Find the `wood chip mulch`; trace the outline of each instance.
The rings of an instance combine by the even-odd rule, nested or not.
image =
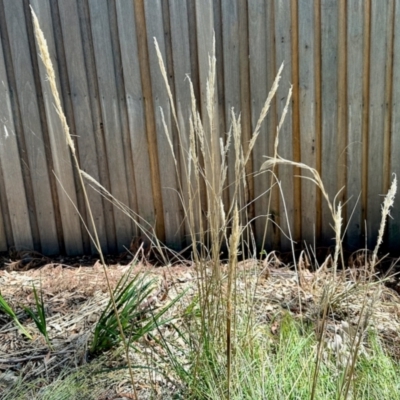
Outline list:
[[[0,312],[0,393],[22,376],[29,381],[43,376],[47,382],[56,379],[60,372],[68,368],[72,370],[89,363],[87,352],[93,328],[109,299],[103,267],[98,261],[90,266],[68,266],[62,262],[43,259],[44,265],[28,270],[22,270],[13,263],[6,269],[0,270],[0,285],[2,297],[17,311],[20,321],[34,337],[33,342],[24,338],[7,316]],[[237,289],[243,293],[250,293],[255,299],[256,322],[269,324],[272,335],[280,328],[272,324],[277,314],[285,311],[314,322],[321,316],[323,298],[327,282],[331,282],[334,287],[333,301],[329,308],[327,331],[332,332],[332,338],[344,326],[357,327],[362,310],[369,307],[370,313],[369,326],[373,327],[392,356],[400,360],[400,296],[393,290],[381,283],[366,285],[360,276],[339,272],[334,281],[332,272],[325,265],[312,273],[306,264],[299,262],[296,270],[283,265],[275,258],[271,257],[263,262],[249,260],[238,264]],[[136,266],[133,273],[145,273],[157,280],[159,287],[168,287],[168,294],[156,297],[157,306],[162,307],[183,290],[188,290],[187,298],[193,298],[196,286],[196,268],[190,265],[156,268],[143,262]],[[43,292],[50,338],[55,349],[50,350],[33,323],[22,310],[20,305],[35,307],[32,284]],[[158,385],[167,387],[169,383],[159,377],[138,371],[138,390],[142,393],[141,398],[148,398]],[[122,384],[121,371],[108,381],[108,395],[104,390],[101,398],[107,399],[128,398],[116,393],[128,393],[129,384],[127,372],[123,373],[126,386]],[[120,278],[127,272],[129,265],[116,264],[107,268],[108,276],[112,287],[115,287]],[[123,364],[123,357],[120,353],[119,358],[114,355],[106,356],[109,366],[116,367]],[[134,363],[143,363],[143,358],[148,356],[145,343],[141,348],[143,354],[132,354]],[[191,301],[183,298],[176,306],[181,309]],[[373,305],[364,303],[366,298],[375,301]],[[161,292],[156,290],[156,296]]]

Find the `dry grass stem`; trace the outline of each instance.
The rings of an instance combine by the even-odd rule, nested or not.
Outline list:
[[[395,174],[393,174],[394,176],[391,186],[384,200],[382,207],[382,214],[378,236],[377,242],[373,252],[373,268],[377,261],[377,256],[378,252],[383,240],[384,231],[385,231],[386,222],[388,215],[390,218],[390,209],[393,207],[395,195],[397,191],[397,178]]]
[[[56,83],[54,70],[48,50],[47,44],[35,13],[32,7],[31,7],[34,29],[37,42],[41,57],[47,73],[55,103],[55,107],[61,121],[65,136],[75,162],[83,192],[93,229],[95,239],[94,243],[102,261],[103,269],[107,283],[110,296],[122,341],[125,349],[126,359],[131,379],[132,386],[135,398],[138,398],[136,390],[134,377],[129,355],[129,348],[120,319],[111,284],[108,277],[105,260],[102,251],[89,201],[78,160],[65,115],[63,111]],[[79,214],[79,215],[83,221],[81,214]]]
[[[39,50],[40,56],[46,69],[48,81],[49,81],[54,100],[54,105],[57,113],[61,121],[67,143],[71,149],[72,153],[75,154],[75,146],[70,134],[69,126],[68,126],[61,103],[56,83],[55,75],[53,66],[48,49],[47,42],[41,29],[36,15],[31,5],[31,7],[34,29]]]
[[[262,109],[251,139],[249,145],[247,153],[245,159],[245,163],[247,164],[254,146],[258,137],[260,132],[261,126],[269,110],[271,102],[277,91],[281,77],[282,71],[283,71],[284,63],[282,63],[279,69],[272,86],[269,93],[266,101]]]

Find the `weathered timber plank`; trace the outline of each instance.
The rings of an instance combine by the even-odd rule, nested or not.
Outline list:
[[[124,77],[124,86],[128,112],[130,139],[134,169],[134,173],[136,188],[135,188],[138,206],[138,213],[147,223],[147,224],[138,219],[138,223],[146,230],[149,230],[149,226],[153,226],[155,222],[155,218],[151,178],[149,154],[146,132],[146,123],[144,115],[144,110],[143,95],[140,70],[138,47],[136,35],[136,26],[133,3],[119,0],[116,2],[117,12],[119,37],[121,49],[122,64]]]
[[[275,30],[276,64],[276,71],[278,71],[282,63],[284,63],[284,67],[279,87],[276,95],[277,119],[277,124],[281,119],[287,100],[292,80],[292,62],[291,13],[291,6],[290,2],[284,2],[277,0],[275,3]],[[278,223],[284,234],[281,234],[281,244],[282,250],[286,251],[291,248],[291,243],[288,237],[294,239],[294,192],[293,188],[294,182],[294,172],[292,167],[282,165],[279,169],[279,178],[281,182],[282,190],[282,194],[279,194],[280,198],[279,215]],[[293,160],[292,114],[292,102],[291,100],[284,123],[279,134],[279,143],[278,152],[282,157]]]
[[[169,0],[173,62],[173,66],[175,79],[175,107],[179,126],[180,136],[179,140],[180,172],[181,176],[184,201],[187,207],[189,204],[189,191],[192,195],[194,202],[191,206],[194,211],[194,221],[189,221],[188,216],[185,216],[185,225],[186,241],[189,241],[189,234],[193,228],[195,233],[200,231],[200,221],[201,215],[199,215],[200,188],[195,180],[194,170],[194,166],[188,164],[193,162],[188,159],[190,143],[189,144],[190,128],[189,121],[191,113],[191,103],[190,86],[187,77],[191,79],[193,84],[191,69],[190,36],[187,3],[179,0]]]
[[[268,22],[272,17],[270,13],[271,8],[268,9],[266,2],[259,0],[250,3],[248,8],[250,71],[251,115],[252,128],[253,134],[256,127],[261,111],[268,96],[270,85],[270,78],[273,74],[267,70],[273,67],[274,59],[272,55],[268,53],[268,49],[272,51],[271,42],[272,27]],[[268,212],[273,219],[274,210],[270,206],[270,192],[269,191],[272,181],[270,173],[264,173],[254,177],[254,194],[255,200],[254,205],[256,221],[255,225],[257,241],[257,246],[263,246],[270,249],[274,244],[274,229],[267,218]],[[270,130],[272,126],[271,119],[273,108],[271,107],[266,118],[261,126],[260,133],[253,151],[253,170],[257,173],[265,160],[264,156],[273,156],[273,143],[275,134],[275,130]]]
[[[97,82],[99,91],[107,158],[110,176],[111,192],[116,199],[125,205],[129,207],[129,199],[121,127],[118,93],[117,93],[115,69],[110,33],[110,26],[108,18],[108,3],[104,0],[89,0],[90,17],[96,66]],[[124,250],[124,246],[129,246],[132,233],[130,220],[123,212],[114,207],[114,214],[117,246],[119,251]]]
[[[361,236],[363,231],[362,204],[361,192],[363,191],[362,184],[363,146],[362,148],[363,134],[363,53],[364,30],[363,25],[364,3],[357,0],[349,0],[347,4],[347,97],[348,104],[347,109],[347,123],[348,137],[347,160],[347,196],[348,200],[347,209],[347,221],[353,213],[353,216],[349,222],[346,242],[349,247],[354,250],[358,249],[362,243]]]
[[[59,246],[55,220],[54,205],[50,185],[49,173],[46,161],[46,154],[38,105],[38,99],[35,84],[24,13],[22,2],[12,2],[8,1],[3,3],[7,24],[7,28],[16,84],[16,92],[21,120],[21,124],[28,154],[29,168],[34,197],[34,202],[40,239],[41,251],[47,254],[58,254]]]
[[[399,187],[400,171],[400,0],[395,0],[395,12],[394,16],[395,20],[394,33],[393,69],[393,76],[392,109],[391,132],[391,154],[390,158],[391,162],[390,168],[390,172],[396,174]],[[390,218],[388,227],[389,233],[389,245],[391,250],[398,250],[400,241],[400,200],[399,189],[398,189],[396,194],[394,206],[391,212],[392,218]]]
[[[54,107],[54,99],[47,76],[46,68],[41,60],[39,61],[40,79],[44,100],[48,130],[49,134],[54,172],[61,183],[57,185],[57,190],[62,226],[65,250],[68,255],[75,255],[82,254],[83,250],[83,245],[80,227],[80,219],[75,207],[77,206],[76,188],[74,180],[73,167],[69,148],[67,144],[61,121]],[[31,4],[37,16],[39,23],[47,42],[48,49],[55,73],[56,83],[60,99],[61,97],[61,86],[60,86],[52,21],[50,9],[50,5],[48,0],[32,0]],[[41,57],[38,53],[36,57]]]
[[[128,110],[125,92],[125,82],[123,68],[118,66],[122,66],[122,58],[118,24],[118,20],[116,6],[116,2],[108,2],[110,33],[113,56],[115,68],[115,77],[117,93],[117,97],[119,104],[120,122],[126,173],[128,192],[128,206],[130,210],[137,214],[138,210],[133,160],[131,148],[131,141],[129,127],[129,121]],[[133,214],[130,219],[131,231],[132,235],[136,236],[140,233]]]
[[[223,54],[219,57],[223,56],[223,61],[224,69],[223,69],[225,108],[225,116],[227,131],[232,128],[232,110],[237,120],[241,111],[240,70],[239,45],[239,27],[238,0],[221,0],[222,28],[222,40]],[[235,169],[236,159],[241,156],[235,153],[235,139],[232,137],[230,150],[228,156],[228,172],[227,183],[229,186],[229,203],[232,203],[235,193],[235,181],[241,177],[235,177]],[[245,206],[242,199],[236,193],[236,199],[241,207]]]
[[[321,133],[321,146],[322,168],[321,175],[323,183],[332,203],[337,191],[338,147],[338,81],[338,4],[337,0],[321,0],[321,103],[322,110]],[[322,199],[322,242],[329,246],[334,243],[330,240],[335,237],[332,229],[333,223],[332,214],[325,199]]]
[[[209,77],[210,63],[210,59],[214,53],[213,44],[214,21],[213,2],[210,0],[196,0],[196,27],[199,70],[200,99],[201,107],[201,116],[205,134],[206,148],[209,149],[204,159],[206,178],[213,188],[218,194],[221,183],[219,178],[221,166],[220,147],[220,137],[225,135],[219,130],[221,129],[223,116],[220,111],[224,104],[218,104],[219,92],[219,87],[216,81],[213,87],[214,93],[213,101],[210,105],[210,110],[207,110],[207,81]],[[218,74],[215,79],[219,80]]]
[[[314,10],[314,3],[306,0],[300,0],[298,7],[299,49],[299,75],[300,127],[301,161],[302,162],[313,168],[317,168],[317,144],[316,119],[317,109],[316,104],[315,61],[316,46],[314,32],[315,25]],[[302,210],[301,209],[302,221],[302,232],[301,239],[311,244],[315,238],[317,197],[315,184],[302,178],[301,184]],[[309,176],[309,172],[301,171],[302,176]]]
[[[162,6],[160,1],[148,1],[144,1],[146,22],[152,91],[157,135],[157,139],[158,161],[160,168],[161,187],[164,211],[164,218],[166,239],[166,243],[169,247],[176,248],[180,248],[183,238],[183,218],[182,205],[177,192],[180,188],[177,180],[178,164],[175,165],[174,158],[178,161],[179,155],[175,146],[173,155],[164,127],[162,119],[161,108],[162,108],[168,133],[173,144],[170,105],[166,87],[159,65],[154,42],[154,38],[156,38],[164,63],[166,69],[167,67],[166,48],[164,38],[164,31],[161,11]]]
[[[240,84],[240,109],[241,119],[242,141],[243,152],[247,154],[249,148],[249,144],[251,140],[251,111],[250,76],[249,43],[248,32],[248,4],[247,0],[238,0],[239,37]],[[251,220],[251,224],[246,228],[246,240],[251,244],[251,240],[249,235],[250,229],[254,235],[254,205],[251,201],[254,196],[253,161],[252,152],[246,166],[245,165],[246,180],[246,184],[243,195],[243,203],[246,207],[244,210],[244,218],[242,224],[245,225]]]
[[[77,138],[80,167],[97,181],[100,182],[97,152],[96,146],[95,135],[90,104],[88,83],[85,66],[84,53],[82,44],[83,40],[81,35],[79,17],[79,13],[76,1],[60,1],[59,6],[60,18],[62,29],[63,41],[68,74],[69,91],[73,109],[73,116]],[[106,252],[108,251],[103,202],[100,194],[96,193],[87,183],[86,188],[88,194],[88,198],[95,222],[96,228],[100,241],[102,251]],[[93,236],[93,227],[88,220],[88,226]],[[94,244],[92,243],[92,252],[95,252]]]
[[[3,52],[3,47],[0,41],[0,104],[3,104],[0,108],[0,162],[3,173],[3,177],[8,207],[8,211],[10,216],[14,245],[17,250],[25,249],[30,250],[34,248],[25,189],[23,180],[21,164],[12,111],[10,99],[10,91],[6,71]],[[4,240],[0,233],[0,248],[4,249]]]
[[[384,173],[383,169],[384,159],[384,121],[386,109],[385,104],[386,77],[385,70],[387,56],[388,12],[388,6],[387,1],[371,2],[371,35],[369,91],[370,95],[369,99],[368,142],[368,182],[367,225],[368,245],[369,249],[375,246],[375,238],[380,225],[382,195],[384,191]]]

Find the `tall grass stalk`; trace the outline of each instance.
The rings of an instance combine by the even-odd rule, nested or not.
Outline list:
[[[383,241],[383,237],[385,229],[387,218],[390,217],[390,210],[393,206],[394,202],[394,198],[397,191],[397,178],[396,174],[393,174],[393,180],[390,188],[384,200],[382,207],[382,215],[379,229],[378,234],[377,242],[373,252],[372,261],[372,273],[373,273],[378,259],[377,255],[380,247]]]
[[[53,96],[55,109],[60,119],[66,140],[71,152],[78,174],[81,186],[87,207],[89,217],[93,230],[94,239],[91,235],[96,249],[99,253],[110,297],[124,348],[133,390],[135,398],[138,398],[136,390],[134,376],[129,354],[129,348],[119,316],[118,311],[113,292],[107,272],[106,264],[102,250],[90,204],[85,185],[76,153],[74,142],[73,142],[62,106],[56,83],[54,70],[48,49],[47,43],[36,15],[31,5],[31,7],[34,29],[40,55],[46,70],[48,79]]]
[[[311,399],[315,398],[319,372],[320,371],[322,348],[325,336],[325,327],[329,310],[335,290],[339,257],[342,256],[342,264],[344,268],[342,245],[342,205],[340,201],[336,207],[336,199],[341,190],[336,195],[333,204],[330,200],[327,192],[317,170],[299,162],[296,162],[283,158],[275,151],[274,157],[270,157],[261,167],[261,171],[265,170],[272,169],[278,164],[294,166],[310,172],[313,177],[302,176],[302,178],[311,180],[321,191],[327,203],[332,215],[334,222],[333,228],[335,233],[335,248],[333,260],[333,282],[327,282],[324,291],[322,298],[321,304],[323,312],[320,336],[318,344],[312,384]],[[377,293],[369,300],[366,294],[365,296],[356,331],[354,335],[351,347],[351,355],[348,359],[343,375],[342,382],[339,393],[339,397],[347,398],[354,373],[357,359],[363,335],[367,328],[369,319],[371,318],[373,308],[378,298],[378,294]],[[394,202],[394,198],[397,188],[397,180],[394,174],[394,178],[382,206],[382,214],[377,243],[374,249],[372,259],[370,266],[369,282],[371,283],[377,261],[377,256],[383,237],[386,221]]]
[[[192,256],[196,266],[197,276],[197,295],[199,300],[200,320],[200,331],[193,371],[194,379],[203,373],[200,369],[210,368],[210,373],[216,378],[222,373],[226,373],[228,377],[225,388],[220,388],[221,396],[229,398],[233,361],[237,312],[237,264],[240,247],[244,251],[244,232],[250,230],[246,209],[245,196],[247,181],[246,169],[260,133],[262,124],[267,115],[281,79],[283,64],[279,70],[263,107],[247,148],[243,151],[242,142],[241,119],[236,110],[230,109],[231,125],[224,139],[220,138],[217,144],[215,128],[218,124],[215,115],[215,96],[216,74],[215,42],[209,58],[209,67],[206,88],[206,105],[202,115],[198,112],[192,81],[187,77],[191,98],[191,111],[189,119],[188,139],[183,138],[183,131],[179,124],[165,66],[156,39],[154,39],[159,65],[170,103],[170,107],[177,129],[180,145],[180,153],[176,153],[173,143],[172,134],[163,122],[164,129],[175,164],[179,188],[183,187],[182,178],[189,189],[186,200],[182,195],[184,213],[188,223],[192,244]],[[224,192],[228,187],[227,177],[229,168],[234,168],[234,176],[229,204],[223,204]],[[221,372],[218,353],[223,349],[226,355],[225,372]],[[203,212],[200,195],[202,186],[205,188],[206,206],[206,213],[203,224]],[[226,247],[228,252],[228,263],[225,269],[220,258],[221,250]],[[179,161],[184,164],[184,174],[179,169]],[[164,122],[164,111],[160,109],[161,118]],[[277,130],[279,131],[284,119],[284,115]],[[285,109],[285,116],[289,105],[289,99]],[[230,165],[228,159],[236,160]],[[226,321],[225,326],[220,322]],[[185,147],[184,143],[190,144]]]

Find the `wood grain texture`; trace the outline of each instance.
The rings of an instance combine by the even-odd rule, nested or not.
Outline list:
[[[19,152],[10,99],[10,93],[4,60],[3,47],[0,41],[0,102],[2,106],[0,109],[0,165],[1,167],[8,207],[8,212],[10,216],[14,245],[17,250],[25,249],[30,250],[34,248],[25,189],[23,179]],[[7,244],[0,232],[0,248],[5,249]]]
[[[110,32],[113,60],[115,67],[115,76],[117,95],[119,106],[121,130],[121,135],[123,146],[128,193],[128,203],[127,205],[134,213],[138,214],[137,196],[132,152],[130,135],[128,110],[127,101],[125,93],[125,80],[123,71],[122,62],[121,45],[119,33],[118,20],[116,6],[116,2],[108,2]],[[129,220],[131,227],[131,235],[137,236],[139,232],[136,219],[132,216]]]
[[[16,83],[16,87],[22,127],[28,155],[30,176],[32,183],[36,216],[40,236],[41,250],[47,254],[58,254],[59,246],[56,228],[53,202],[50,185],[49,174],[46,161],[46,155],[43,138],[42,127],[37,102],[37,96],[27,35],[24,12],[21,2],[4,2],[4,8],[6,19]]]
[[[10,218],[10,214],[8,206],[8,200],[6,194],[5,184],[4,180],[3,171],[0,164],[0,215],[1,213],[0,222],[0,245],[1,251],[7,251],[10,247],[14,245]]]
[[[291,28],[292,24],[291,17],[292,14],[290,2],[284,2],[277,0],[274,5],[275,23],[276,70],[279,70],[281,64],[284,63],[284,67],[280,84],[276,95],[277,121],[279,124],[287,99],[292,81],[292,45]],[[280,200],[278,224],[285,234],[281,234],[281,244],[282,250],[287,251],[291,248],[291,243],[288,238],[294,238],[295,207],[294,202],[294,172],[292,167],[282,165],[279,169],[279,178],[281,182],[282,190],[282,195],[279,194]],[[290,103],[285,121],[279,134],[279,142],[278,153],[283,157],[292,160],[294,159],[293,146],[292,126],[293,122],[292,117],[292,107]]]
[[[317,147],[316,117],[317,111],[316,103],[315,60],[316,46],[314,34],[315,23],[313,2],[305,0],[300,0],[298,8],[299,40],[299,83],[300,119],[301,157],[301,162],[313,168],[317,167]],[[315,184],[304,179],[301,181],[302,203],[302,239],[310,244],[315,240],[317,195]],[[301,171],[302,175],[309,176],[309,173]]]
[[[190,126],[189,121],[191,113],[190,103],[191,104],[190,86],[187,77],[192,78],[191,68],[190,35],[188,15],[187,3],[179,0],[169,0],[172,49],[173,59],[173,68],[175,87],[175,106],[178,120],[180,137],[179,142],[180,172],[183,194],[183,200],[187,208],[189,201],[189,190],[192,194],[192,198],[196,198],[196,202],[193,206],[195,210],[199,210],[200,192],[200,188],[196,186],[195,177],[193,173],[193,165],[189,166],[188,156],[189,152],[189,144]],[[200,232],[200,215],[196,212],[192,224],[195,232]],[[185,231],[187,244],[189,244],[191,228],[187,216],[185,218]]]
[[[362,145],[363,137],[363,73],[363,54],[364,26],[363,21],[364,7],[363,3],[356,0],[350,0],[347,4],[347,97],[348,100],[347,115],[348,146],[346,151],[347,157],[347,196],[348,200],[347,209],[347,219],[349,222],[346,239],[346,243],[351,249],[356,250],[362,244],[361,237],[363,231],[362,204],[361,191],[362,193],[362,167],[363,149]]]
[[[90,11],[88,3],[75,0],[78,10],[79,18],[85,68],[88,90],[88,98],[90,105],[91,114],[94,131],[100,183],[105,187],[107,191],[111,192],[111,185],[107,157],[105,138],[103,133],[104,129],[104,124],[102,118],[101,103],[96,70],[96,61],[94,52],[93,41],[90,19]],[[104,214],[107,246],[110,253],[117,253],[117,244],[114,213],[114,208],[111,202],[102,199]]]
[[[321,132],[322,140],[321,145],[322,167],[321,176],[326,190],[332,203],[338,190],[337,185],[338,153],[338,100],[338,4],[336,0],[321,0],[321,67],[322,71],[321,78],[321,89],[322,111]],[[325,245],[330,245],[334,244],[332,240],[334,233],[332,229],[333,223],[332,214],[325,199],[322,199],[322,234]]]
[[[238,0],[221,0],[222,33],[223,53],[220,57],[223,56],[224,74],[223,72],[224,86],[224,98],[225,118],[227,130],[231,129],[232,123],[232,110],[237,120],[241,112],[240,70],[239,45],[239,25],[238,4]],[[235,166],[236,160],[239,155],[235,154],[234,138],[232,138],[228,159],[228,178],[227,183],[229,187],[229,202],[232,203],[235,193]],[[244,207],[243,199],[238,198],[240,204]]]
[[[73,119],[75,131],[77,138],[79,160],[81,168],[96,180],[100,182],[100,178],[94,129],[90,104],[88,82],[85,67],[84,51],[82,44],[83,40],[80,31],[79,11],[75,1],[60,1],[59,5],[60,19],[61,23],[66,64],[68,75],[69,92],[73,110]],[[98,235],[100,239],[101,247],[104,252],[108,252],[105,218],[105,212],[101,196],[97,193],[87,184],[86,189],[88,193],[89,201],[95,222]],[[93,235],[93,228],[89,222],[90,231]],[[96,251],[92,242],[92,252]]]
[[[3,209],[1,209],[0,218],[0,251],[6,251],[8,250],[8,246],[7,237],[5,230],[3,213],[4,213]]]
[[[153,102],[155,116],[157,139],[158,161],[160,168],[161,187],[163,203],[166,240],[166,244],[171,247],[176,248],[180,248],[183,238],[183,218],[182,205],[178,196],[179,186],[177,179],[177,172],[174,160],[174,156],[178,160],[179,154],[175,147],[173,156],[164,128],[160,109],[162,107],[167,128],[173,142],[170,105],[164,80],[161,73],[154,43],[156,37],[164,63],[166,67],[166,50],[165,46],[163,25],[160,1],[145,1],[146,28],[147,34],[151,79]]]
[[[368,214],[367,223],[368,247],[371,248],[375,245],[375,237],[379,228],[380,220],[380,210],[382,201],[384,174],[383,168],[384,162],[384,122],[386,110],[385,103],[386,78],[385,69],[387,57],[388,11],[388,5],[387,1],[371,2],[371,43],[369,65],[370,70],[369,85],[370,96],[369,100],[368,163],[368,187],[367,191],[368,197],[367,210]]]
[[[146,29],[146,22],[144,4],[144,0],[137,0],[134,4],[137,40],[138,42],[138,52],[142,85],[146,125],[147,141],[148,145],[153,199],[155,211],[156,222],[155,229],[155,233],[159,240],[165,241],[165,227],[163,206],[160,179],[160,170],[158,160],[157,137],[154,113],[154,106],[152,96],[151,78],[149,61],[147,36]]]
[[[393,64],[393,73],[392,82],[393,86],[392,99],[391,139],[390,173],[396,173],[399,188],[400,170],[400,87],[397,82],[400,82],[400,0],[395,0],[395,9],[394,20],[395,18],[394,35]],[[392,217],[389,221],[388,225],[389,241],[390,250],[395,251],[399,249],[400,231],[400,201],[399,190],[398,188],[393,209],[391,212]]]
[[[209,75],[209,59],[214,53],[213,45],[214,19],[214,6],[219,5],[210,0],[196,0],[195,4],[196,8],[197,48],[198,52],[197,57],[199,65],[200,107],[201,111],[201,116],[205,134],[206,147],[210,149],[204,160],[205,168],[207,179],[218,194],[220,183],[219,177],[220,173],[221,160],[220,153],[220,137],[225,140],[223,131],[224,123],[223,103],[220,105],[221,93],[221,78],[218,74],[219,66],[217,63],[217,72],[216,77],[217,81],[214,87],[214,101],[212,107],[212,116],[207,113],[207,82]],[[218,49],[217,43],[215,47],[216,53]]]
[[[292,108],[293,106],[292,123],[292,135],[293,159],[296,163],[301,161],[301,149],[300,126],[300,95],[299,72],[299,35],[298,4],[297,0],[291,0],[291,20],[292,24],[291,39],[292,56],[291,61],[293,92]],[[295,167],[293,172],[295,177],[293,181],[294,211],[294,238],[298,243],[301,239],[301,213],[302,209],[301,194],[301,189],[300,168]]]
[[[270,63],[267,52],[268,46],[268,37],[271,31],[267,29],[268,25],[267,20],[267,10],[266,3],[262,0],[249,3],[248,13],[249,27],[250,78],[251,104],[251,111],[252,131],[254,131],[262,109],[267,98],[269,89],[267,67]],[[254,192],[255,200],[254,204],[256,220],[255,224],[257,241],[258,246],[272,247],[273,235],[270,222],[269,224],[267,218],[269,199],[269,190],[271,182],[271,176],[267,173],[255,176],[254,181]],[[274,136],[275,131],[270,132],[268,120],[263,122],[256,145],[253,150],[253,168],[255,172],[259,171],[266,155],[272,155],[271,140]],[[266,238],[263,237],[266,231]]]
[[[336,177],[337,175],[337,191],[341,190],[340,194],[337,198],[337,200],[344,204],[343,217],[346,216],[347,209],[346,205],[347,195],[347,157],[346,153],[348,141],[347,122],[347,36],[347,24],[346,15],[347,0],[340,0],[338,6],[338,22],[337,26],[338,34],[338,80],[337,84],[338,88],[338,99],[337,112],[338,116],[337,127],[337,149],[338,155]],[[344,232],[345,226],[341,227]]]
[[[251,104],[250,81],[250,65],[249,52],[248,29],[248,4],[247,0],[238,0],[239,35],[239,48],[240,70],[240,104],[242,139],[242,146],[245,154],[248,152],[249,144],[251,140],[252,129],[251,124]],[[246,205],[244,221],[246,225],[249,220],[253,221],[248,227],[254,233],[254,204],[250,202],[254,195],[253,162],[252,153],[248,162],[245,167],[246,177],[246,187],[244,188],[243,199],[245,205]],[[246,238],[250,243],[250,237],[248,236]],[[247,34],[239,34],[244,31]],[[250,230],[247,230],[247,235]]]
[[[155,222],[155,218],[151,179],[150,163],[146,132],[146,123],[144,113],[143,93],[141,80],[138,47],[136,36],[136,27],[133,2],[117,1],[116,3],[118,20],[118,29],[120,41],[125,94],[128,112],[129,123],[130,141],[134,168],[135,186],[138,208],[138,214],[152,227]],[[137,221],[148,231],[149,226],[140,221]]]
[[[99,1],[89,0],[90,17],[93,40],[94,53],[96,62],[97,81],[99,90],[104,134],[110,178],[111,190],[116,199],[129,207],[128,185],[126,173],[120,115],[119,102],[116,84],[116,76],[110,32],[110,26],[108,16],[108,2],[104,0]],[[132,234],[131,226],[129,218],[114,206],[114,214],[117,245],[118,251],[123,251],[125,246],[129,246]]]
[[[45,67],[41,61],[39,63],[40,79],[43,95],[50,141],[54,173],[61,183],[57,185],[57,191],[61,217],[65,250],[68,255],[78,255],[83,253],[83,245],[78,212],[76,210],[77,202],[76,189],[74,180],[73,167],[69,148],[67,144],[60,118],[54,108],[54,99],[47,76],[47,72]],[[48,49],[55,73],[57,89],[61,99],[61,89],[57,64],[55,44],[53,33],[53,28],[49,0],[33,0],[31,4],[37,16],[39,23],[47,42]]]
[[[395,13],[394,6],[394,1],[388,3],[387,17],[387,28],[386,32],[387,42],[386,60],[385,67],[385,95],[384,104],[385,112],[384,116],[383,147],[383,190],[386,195],[390,187],[392,179],[390,168],[391,142],[391,126],[392,112],[393,74],[393,61],[394,39],[394,28],[395,24],[394,13]]]

